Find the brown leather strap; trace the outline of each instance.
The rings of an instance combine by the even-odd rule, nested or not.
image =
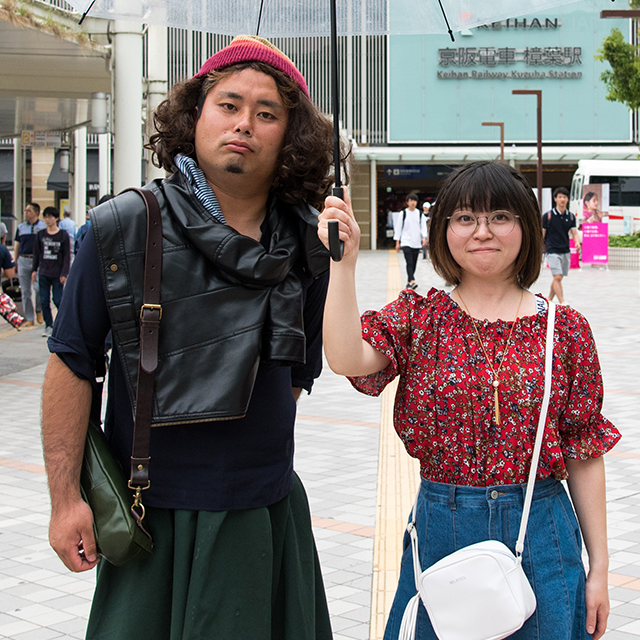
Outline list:
[[[149,487],[150,438],[153,400],[153,384],[158,361],[158,343],[160,322],[162,315],[162,309],[160,303],[160,292],[162,265],[162,224],[159,204],[154,194],[148,190],[133,188],[124,191],[136,191],[145,201],[147,217],[147,230],[143,293],[143,303],[140,313],[141,326],[140,331],[140,355],[137,382],[136,402],[134,416],[134,427],[129,486],[133,489],[141,490]]]

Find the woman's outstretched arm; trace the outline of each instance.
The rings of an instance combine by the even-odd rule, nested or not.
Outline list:
[[[325,199],[325,209],[319,218],[318,234],[323,243],[328,247],[328,220],[335,220],[339,222],[340,238],[344,243],[344,258],[339,262],[331,262],[330,278],[324,313],[323,338],[325,352],[329,366],[336,373],[341,375],[356,376],[368,375],[385,369],[390,362],[389,358],[375,349],[362,339],[361,326],[356,297],[355,273],[360,237],[360,230],[355,220],[349,196],[345,189],[345,201],[331,195]]]
[[[608,574],[608,558],[606,520],[606,499],[604,462],[602,456],[585,460],[565,459],[567,470],[569,475],[568,484],[572,500],[574,505],[589,558],[589,571],[586,584],[587,632],[592,635],[593,640],[597,640],[604,634],[609,613],[609,602],[607,582]]]

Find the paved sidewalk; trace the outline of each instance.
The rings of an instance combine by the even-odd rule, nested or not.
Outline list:
[[[38,329],[14,334],[0,318],[0,589],[0,637],[15,640],[54,640],[64,638],[83,638],[93,587],[93,573],[70,574],[49,548],[47,534],[49,505],[40,449],[39,422],[41,385],[48,351]],[[335,640],[368,640],[372,616],[384,616],[385,598],[374,599],[375,609],[371,611],[378,486],[378,471],[382,401],[357,394],[346,381],[325,368],[312,394],[300,400],[297,430],[296,466],[309,494],[316,537],[327,588]],[[640,273],[584,268],[565,279],[565,292],[571,304],[584,313],[592,326],[600,353],[605,382],[605,413],[623,433],[623,440],[606,459],[608,494],[612,613],[606,640],[629,640],[640,637],[640,473],[640,390],[637,382],[640,372]],[[358,269],[358,295],[361,310],[380,307],[386,302],[390,255],[386,251],[362,253]],[[442,286],[428,264],[420,258],[416,278],[423,294],[432,286]],[[532,290],[548,294],[550,277],[546,269]],[[405,266],[401,256],[397,258],[403,275]],[[372,626],[372,638],[380,635]]]

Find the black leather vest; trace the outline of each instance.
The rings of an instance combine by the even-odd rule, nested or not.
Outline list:
[[[181,172],[165,180],[157,180],[147,185],[159,201],[163,222],[162,315],[159,342],[159,362],[155,378],[153,425],[165,425],[231,419],[244,416],[248,407],[260,359],[273,360],[283,365],[304,361],[304,334],[302,324],[302,285],[288,270],[286,282],[274,286],[272,279],[239,278],[216,262],[216,256],[204,255],[190,240],[182,221],[195,211],[204,219],[210,217]],[[139,316],[142,300],[146,215],[143,199],[134,192],[126,192],[93,210],[91,227],[96,243],[104,290],[115,342],[118,348],[131,400],[134,406],[139,355]],[[270,216],[277,216],[279,236],[297,237],[295,261],[307,273],[316,278],[329,268],[328,254],[317,238],[317,212],[305,203],[293,206],[277,202]],[[237,248],[230,261],[246,262],[252,251],[239,253]],[[233,232],[232,241],[254,242]],[[215,232],[230,233],[230,228],[219,225]],[[263,251],[257,242],[251,249]],[[219,245],[234,246],[226,240]]]

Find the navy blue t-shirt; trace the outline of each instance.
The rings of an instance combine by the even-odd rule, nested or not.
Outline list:
[[[8,248],[4,245],[0,244],[0,275],[3,270],[10,269],[15,267],[14,261]]]
[[[309,391],[322,369],[322,317],[329,273],[315,280],[296,272],[302,281],[305,298],[304,317],[307,350],[306,364],[292,368],[260,364],[247,414],[244,418],[182,425],[153,427],[151,433],[150,489],[145,491],[144,503],[155,507],[217,511],[264,507],[276,502],[291,492],[294,442],[293,436],[296,408],[291,387],[301,387]],[[94,362],[111,328],[100,275],[94,235],[89,233],[82,244],[72,267],[49,343],[50,351],[57,354],[77,376],[94,383]],[[128,475],[133,426],[133,412],[119,356],[114,345],[109,372],[105,430],[113,451]]]

